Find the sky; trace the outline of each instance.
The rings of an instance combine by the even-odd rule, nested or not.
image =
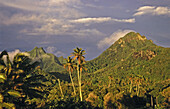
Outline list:
[[[0,0],[0,51],[6,50],[10,52],[13,51],[28,51],[32,50],[35,46],[44,48],[46,52],[55,54],[57,57],[62,56],[67,57],[72,53],[74,48],[79,47],[83,48],[87,53],[85,56],[88,61],[98,56],[105,50],[121,37],[128,33],[132,31],[137,32],[149,39],[153,40],[154,43],[160,46],[166,47],[170,47],[170,0]]]

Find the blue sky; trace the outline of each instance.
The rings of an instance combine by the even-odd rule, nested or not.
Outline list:
[[[140,34],[145,36],[149,39],[153,40],[155,44],[165,47],[170,47],[170,0],[0,0],[0,51],[5,50],[12,51],[18,49],[22,51],[28,51],[32,49],[36,46],[44,48],[47,52],[55,54],[57,56],[62,56],[66,57],[72,52],[75,47],[80,47],[86,50],[87,54],[86,56],[88,60],[93,58],[97,56],[105,50],[112,44],[121,37],[122,37],[127,33],[131,31],[139,32]]]

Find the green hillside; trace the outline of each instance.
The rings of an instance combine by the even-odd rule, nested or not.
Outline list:
[[[131,32],[118,40],[100,55],[96,58],[88,62],[84,61],[84,57],[85,51],[81,48],[73,49],[73,56],[67,58],[67,62],[63,57],[57,57],[52,54],[46,53],[43,48],[36,47],[29,52],[30,57],[20,54],[16,55],[13,62],[10,62],[9,57],[6,51],[3,51],[0,55],[0,66],[2,66],[0,72],[0,107],[15,107],[19,109],[27,107],[29,109],[104,109],[168,109],[170,101],[170,56],[170,48],[166,48],[155,45],[151,40],[147,40],[145,36],[141,36],[139,33]],[[31,92],[27,91],[27,87],[39,93],[43,92],[41,98],[37,95],[33,98]],[[6,55],[7,63],[5,61],[1,56]],[[36,61],[39,61],[41,68],[38,66]],[[64,63],[67,69],[64,69],[63,65]],[[22,94],[29,94],[27,96]]]
[[[140,75],[144,75],[153,79],[157,79],[161,80],[163,79],[167,79],[168,73],[170,73],[170,48],[165,48],[155,45],[151,40],[147,40],[145,36],[142,36],[138,33],[131,32],[126,35],[122,38],[121,38],[112,45],[98,57],[92,60],[87,63],[88,71],[88,73],[98,73],[96,74],[104,73],[107,75],[112,74],[110,75],[115,74],[112,76],[122,76],[120,77],[126,76],[131,74]]]
[[[85,91],[84,93],[89,93],[93,92],[93,96],[97,96],[97,94],[99,98],[97,102],[105,103],[102,105],[111,105],[112,108],[116,107],[127,108],[142,108],[153,107],[155,104],[159,109],[159,106],[164,107],[164,108],[168,106],[167,102],[170,95],[168,94],[170,90],[169,88],[170,82],[170,48],[166,48],[158,46],[153,44],[152,40],[147,40],[145,36],[142,36],[138,33],[131,32],[121,38],[112,45],[99,56],[92,60],[87,62],[87,66],[88,71],[82,77],[84,84],[83,86]],[[90,95],[86,96],[86,94],[83,95],[88,99]],[[98,103],[93,103],[96,105],[100,107]]]
[[[126,35],[118,40],[100,55],[96,58],[86,63],[87,71],[82,71],[82,92],[84,103],[88,102],[92,107],[101,108],[127,108],[131,109],[142,108],[160,108],[158,107],[167,108],[168,106],[169,99],[170,72],[170,48],[166,48],[155,45],[152,40],[148,40],[145,36],[141,36],[139,33],[131,32]],[[44,72],[52,72],[46,77],[49,78],[54,74],[55,78],[50,78],[48,84],[52,84],[52,87],[49,85],[50,94],[48,96],[49,102],[48,100],[49,105],[58,108],[60,107],[59,102],[64,102],[63,106],[79,105],[77,101],[79,95],[73,95],[73,90],[71,87],[71,85],[68,72],[64,69],[62,65],[65,61],[63,57],[57,57],[52,54],[49,54],[44,51],[43,48],[39,48],[35,48],[29,52],[31,57],[35,60],[39,60],[41,64],[40,65]],[[72,73],[74,84],[75,82],[76,93],[79,93],[78,88],[78,82],[76,68]],[[55,81],[58,77],[61,81],[63,92],[65,98],[63,101],[61,94],[61,90],[57,83],[51,81]],[[61,72],[59,73],[53,73],[55,72]]]
[[[43,70],[43,71],[48,72],[59,72],[64,70],[63,66],[62,65],[64,62],[64,58],[62,57],[56,57],[55,55],[48,53],[46,53],[44,49],[41,47],[40,48],[36,47],[34,49],[28,52],[33,59],[39,61],[40,63],[40,65]]]

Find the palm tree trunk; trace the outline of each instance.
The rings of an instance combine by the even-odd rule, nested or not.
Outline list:
[[[153,107],[153,98],[151,94],[151,107]]]
[[[71,73],[70,68],[69,70],[70,78],[71,80],[74,92],[74,95],[76,95],[76,92],[74,84]]]
[[[63,92],[61,87],[60,80],[61,79],[57,79],[59,84],[60,90],[62,97],[63,99],[64,97]]]
[[[81,74],[80,73],[79,62],[77,66],[78,79],[79,89],[80,95],[80,99],[82,102],[82,98],[81,85],[81,76],[80,78]]]
[[[139,95],[139,91],[140,85],[139,83],[137,86],[137,97]]]
[[[158,102],[158,98],[156,96],[156,106],[159,106]]]
[[[80,81],[80,84],[79,82],[80,88],[80,98],[82,102],[82,97],[81,84],[81,74],[82,72],[80,70],[80,79],[79,77]]]
[[[130,87],[130,94],[132,91],[132,82],[131,80]]]
[[[138,97],[138,82],[136,85],[136,93]]]
[[[111,83],[111,79],[109,79],[108,89],[109,88],[110,88]]]

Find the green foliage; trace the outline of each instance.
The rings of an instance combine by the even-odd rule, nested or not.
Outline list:
[[[108,76],[110,76],[114,78],[111,82],[109,90],[114,93],[114,91],[125,91],[125,93],[129,93],[130,92],[132,97],[136,95],[140,97],[145,97],[143,96],[151,90],[153,91],[149,92],[155,97],[159,96],[161,91],[162,88],[163,90],[163,86],[168,87],[169,81],[168,82],[169,77],[170,67],[170,48],[164,48],[156,45],[151,42],[153,41],[148,40],[143,36],[142,36],[138,33],[130,32],[132,33],[129,33],[125,36],[117,41],[99,56],[96,58],[92,60],[87,62],[88,73],[83,77],[85,82],[86,81],[91,80],[93,85],[90,87],[94,87],[97,85],[101,85],[103,86],[110,83],[109,82]],[[168,81],[167,85],[164,84],[166,83],[160,83],[160,88],[159,85],[153,85],[161,81]],[[131,84],[131,81],[127,79],[132,76],[133,74],[133,84]],[[155,99],[154,97],[154,103],[156,103]]]
[[[0,74],[0,83],[5,83],[3,82],[7,79],[5,75],[6,74],[0,73]]]
[[[89,109],[104,108],[109,109],[120,108],[127,109],[125,108],[134,109],[153,108],[160,109],[168,108],[169,104],[170,90],[170,74],[169,76],[170,68],[170,48],[165,48],[155,45],[151,40],[147,40],[145,36],[142,36],[138,33],[131,32],[121,38],[112,45],[98,57],[88,62],[84,61],[85,57],[84,58],[85,51],[77,47],[72,54],[75,58],[68,57],[67,61],[62,57],[55,57],[54,55],[46,53],[42,48],[35,48],[29,52],[32,59],[19,53],[15,58],[13,62],[10,62],[7,52],[5,51],[0,54],[0,108],[4,107],[9,108],[21,108],[25,106],[27,108],[50,108],[48,109],[59,108]],[[38,63],[31,60],[37,60],[40,62],[40,66],[36,67]],[[74,58],[73,66],[76,66],[76,70],[73,69],[72,62]],[[64,70],[63,66],[68,67],[68,71]],[[6,56],[6,61],[1,57]],[[80,93],[80,96],[74,93]],[[73,88],[73,80],[75,89]]]
[[[17,97],[21,97],[21,94],[17,91],[13,90],[9,90],[7,93],[12,96]]]
[[[20,53],[15,56],[12,62],[9,59],[7,52],[6,53],[6,62],[2,59],[3,55],[1,58],[1,62],[2,62],[0,65],[4,67],[0,71],[1,76],[0,80],[4,80],[0,82],[0,94],[2,95],[1,100],[3,103],[2,107],[7,107],[12,108],[16,106],[16,108],[28,106],[26,102],[25,101],[26,99],[37,98],[42,98],[43,96],[43,91],[40,90],[40,87],[46,86],[39,81],[39,80],[44,78],[43,77],[42,75],[38,75],[34,72],[38,63],[39,62],[33,62],[29,57],[24,55],[25,54]],[[4,63],[6,64],[3,64]]]
[[[40,67],[44,70],[42,71],[49,72],[59,72],[64,70],[63,66],[61,65],[65,63],[65,61],[63,57],[59,57],[59,58],[52,54],[48,53],[46,53],[42,47],[38,48],[39,47],[35,47],[34,49],[29,52],[27,53],[29,53],[31,58],[40,62]]]
[[[0,108],[3,107],[9,109],[15,109],[15,105],[12,103],[7,103],[3,102],[5,103],[0,104]]]
[[[57,102],[54,102],[45,107],[45,108],[54,109],[54,108],[59,109],[101,109],[98,107],[94,107],[88,102],[84,101],[80,102],[81,101],[78,102],[77,100],[76,102],[74,98],[65,98],[67,99],[64,99],[60,100],[62,99],[55,101]]]

